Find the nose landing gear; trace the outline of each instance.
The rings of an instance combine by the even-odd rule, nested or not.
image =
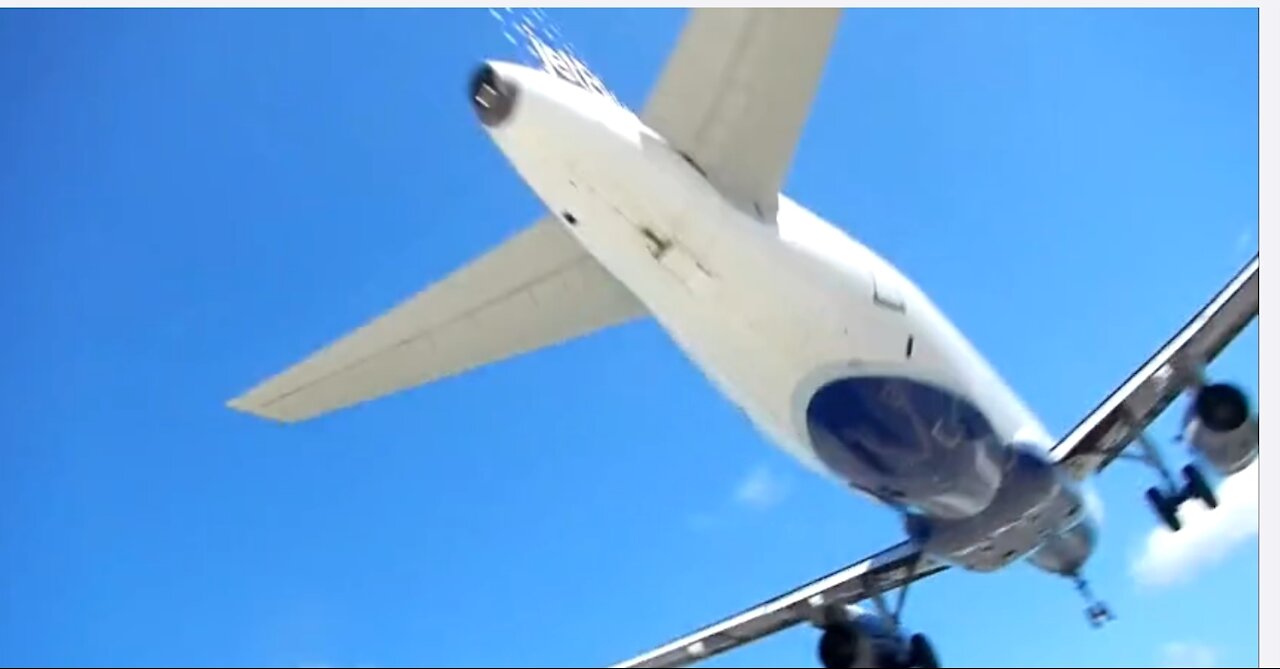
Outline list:
[[[1106,603],[1096,598],[1089,587],[1087,580],[1077,573],[1071,576],[1077,590],[1086,601],[1088,605],[1085,611],[1087,619],[1092,627],[1097,628],[1116,618]]]

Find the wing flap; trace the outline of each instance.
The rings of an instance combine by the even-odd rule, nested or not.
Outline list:
[[[718,189],[747,212],[755,210],[770,221],[777,212],[777,199],[821,79],[840,15],[840,8],[772,9],[694,8],[645,106],[642,119],[700,167]]]
[[[579,246],[552,218],[544,218],[442,281],[427,288],[381,316],[229,402],[230,407],[260,416],[286,422],[298,421],[544,347],[641,316],[646,311],[625,288]]]

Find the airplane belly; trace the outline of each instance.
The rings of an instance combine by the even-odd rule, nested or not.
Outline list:
[[[710,382],[774,442],[793,456],[820,471],[824,471],[806,444],[787,431],[785,400],[789,364],[778,342],[752,329],[751,304],[744,303],[733,269],[719,261],[711,262],[708,230],[714,231],[716,210],[699,209],[694,185],[683,184],[678,175],[647,173],[641,166],[626,167],[636,156],[623,154],[605,162],[577,159],[564,166],[561,179],[549,182],[538,191],[548,206],[560,211],[568,229],[598,261],[634,293],[682,351],[704,372]],[[662,197],[644,198],[644,193],[661,193]]]
[[[696,197],[684,201],[693,205],[675,213],[629,204],[600,188],[574,228],[588,248],[638,295],[680,348],[727,398],[739,407],[776,444],[816,470],[884,500],[923,509],[940,517],[974,516],[992,502],[1000,483],[999,457],[1010,436],[1007,424],[997,424],[963,392],[963,383],[947,383],[965,374],[918,316],[885,299],[873,272],[834,272],[779,242],[774,234],[728,208],[698,207]]]
[[[1053,466],[1038,449],[1016,446],[1004,450],[1003,461],[1004,476],[995,498],[981,513],[966,518],[916,517],[909,521],[909,531],[927,552],[958,566],[975,571],[994,571],[1038,549],[1044,550],[1035,561],[1039,567],[1051,570],[1069,569],[1072,561],[1081,559],[1088,552],[1081,542],[1089,543],[1088,528],[1079,525],[1091,512],[1086,506],[1082,492],[1062,471]]]
[[[825,463],[859,488],[890,503],[917,507],[936,517],[961,518],[978,514],[992,502],[1000,486],[1003,444],[988,420],[971,402],[941,386],[901,376],[866,375],[841,378],[822,386],[811,398],[806,411],[807,426],[816,451]]]
[[[973,515],[989,504],[999,484],[998,448],[1021,423],[972,402],[975,364],[935,326],[936,314],[907,290],[900,275],[840,232],[827,239],[797,239],[796,212],[784,205],[779,223],[761,221],[730,206],[691,166],[649,134],[641,131],[627,140],[561,156],[558,169],[540,169],[534,188],[590,253],[631,290],[708,379],[776,444],[809,466],[875,496],[917,506],[946,517]],[[903,409],[881,395],[897,390],[909,405]]]

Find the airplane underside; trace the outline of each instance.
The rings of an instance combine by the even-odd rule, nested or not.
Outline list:
[[[992,502],[1001,483],[1006,455],[991,424],[974,404],[942,388],[905,377],[864,376],[839,378],[822,386],[809,401],[806,414],[811,441],[822,462],[860,489],[892,505],[905,505],[938,517],[961,518],[978,514]]]
[[[1085,614],[1095,626],[1111,617],[1080,575],[1097,541],[1098,525],[1085,496],[1085,482],[1136,443],[1162,482],[1146,492],[1153,509],[1171,530],[1179,529],[1178,506],[1191,498],[1216,506],[1212,488],[1196,466],[1184,467],[1180,484],[1142,431],[1176,396],[1191,395],[1185,438],[1214,471],[1227,476],[1255,461],[1258,449],[1257,417],[1237,387],[1203,380],[1203,366],[1257,314],[1257,256],[1188,324],[1064,437],[1051,440],[1021,400],[927,299],[884,260],[779,193],[839,17],[839,10],[695,10],[643,112],[634,114],[581,78],[582,68],[554,50],[538,50],[549,61],[543,71],[507,63],[485,63],[476,70],[467,90],[479,123],[547,208],[547,214],[467,267],[230,402],[233,407],[280,421],[302,420],[639,318],[653,317],[726,395],[785,450],[902,513],[907,542],[616,666],[683,666],[794,624],[809,622],[821,631],[817,652],[824,667],[937,667],[940,661],[928,639],[900,624],[909,584],[950,567],[989,573],[1023,557],[1043,571],[1071,579],[1089,604]],[[899,603],[890,609],[884,594],[896,589]],[[864,599],[875,604],[873,612],[853,606]]]

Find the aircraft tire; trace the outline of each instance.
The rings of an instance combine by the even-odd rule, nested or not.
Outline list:
[[[1152,487],[1147,490],[1146,495],[1149,502],[1155,512],[1169,529],[1173,532],[1178,532],[1181,528],[1181,523],[1177,513],[1177,509],[1172,500],[1168,499],[1158,488]]]
[[[909,666],[914,668],[927,669],[935,669],[941,666],[930,642],[925,635],[917,633],[912,635],[909,642]]]
[[[1183,476],[1187,486],[1187,491],[1189,495],[1198,499],[1204,502],[1208,508],[1213,509],[1218,506],[1218,501],[1214,492],[1208,484],[1199,469],[1193,465],[1188,465],[1183,468]]]
[[[837,625],[824,630],[820,638],[818,646],[818,656],[823,667],[827,669],[844,668],[854,666],[857,659],[857,639],[854,633]]]

